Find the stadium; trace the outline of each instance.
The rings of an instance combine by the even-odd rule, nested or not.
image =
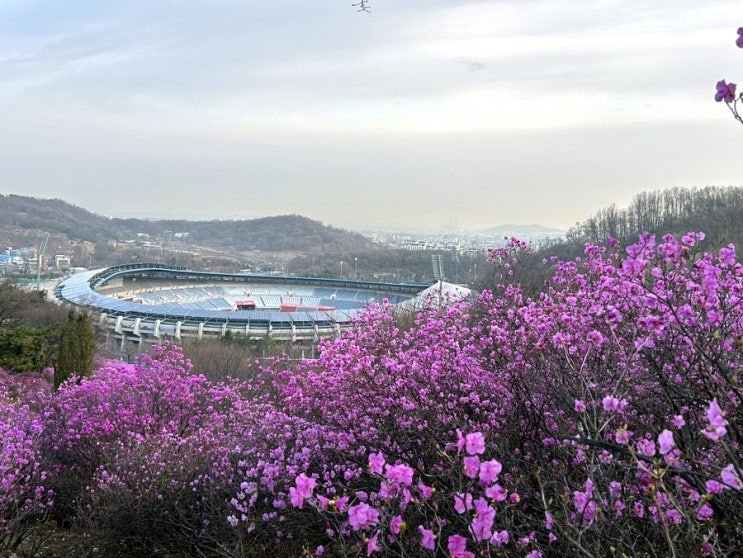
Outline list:
[[[386,301],[399,308],[415,310],[422,308],[436,300],[467,297],[472,293],[468,289],[441,281],[432,284],[391,283],[338,279],[205,272],[158,264],[132,264],[82,272],[71,276],[56,286],[55,295],[59,300],[90,309],[97,318],[97,324],[124,347],[126,343],[158,342],[164,339],[203,338],[240,334],[256,339],[269,336],[278,340],[316,342],[323,337],[339,335],[366,306]]]

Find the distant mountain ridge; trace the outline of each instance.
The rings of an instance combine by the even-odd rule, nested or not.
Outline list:
[[[297,215],[285,215],[246,220],[226,220],[192,221],[181,219],[169,219],[153,220],[130,218],[125,219],[104,217],[58,199],[35,198],[13,194],[0,195],[0,238],[10,238],[24,231],[40,231],[61,234],[69,238],[93,243],[129,239],[137,235],[149,235],[154,238],[163,238],[176,233],[186,233],[190,243],[231,251],[256,251],[277,252],[300,251],[310,253],[315,252],[372,249],[373,243],[361,234],[325,225],[321,222]]]

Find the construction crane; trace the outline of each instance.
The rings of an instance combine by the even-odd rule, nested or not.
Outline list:
[[[37,255],[37,275],[36,279],[37,287],[37,291],[41,290],[40,289],[40,278],[42,263],[42,259],[43,253],[47,245],[49,237],[50,236],[48,232],[45,232],[39,247]]]

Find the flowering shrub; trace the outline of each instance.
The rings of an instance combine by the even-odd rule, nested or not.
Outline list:
[[[2,453],[0,453],[0,548],[14,552],[27,537],[35,532],[53,504],[54,493],[47,485],[48,472],[44,468],[40,461],[36,443],[40,428],[39,422],[26,405],[18,405],[8,401],[8,394],[1,385],[0,390],[0,440],[2,444]]]
[[[399,328],[389,306],[372,307],[340,339],[322,342],[320,357],[291,370],[281,360],[256,369],[248,380],[214,383],[194,373],[178,348],[166,343],[138,365],[108,364],[87,379],[65,383],[58,391],[5,397],[0,413],[3,479],[0,503],[5,519],[18,525],[37,525],[49,518],[86,531],[89,551],[150,555],[161,552],[208,556],[313,555],[457,556],[666,555],[739,555],[743,541],[743,473],[741,469],[741,352],[743,348],[743,270],[732,245],[708,255],[698,251],[701,232],[677,238],[642,235],[635,246],[587,245],[584,256],[574,261],[547,261],[553,273],[545,291],[531,298],[508,281],[525,245],[515,242],[490,254],[504,281],[479,299],[421,312],[411,328]],[[9,540],[6,528],[2,549],[10,549],[31,531]]]
[[[743,93],[736,93],[736,83],[727,83],[725,79],[718,81],[716,85],[715,102],[725,102],[736,120],[743,123],[743,119],[739,113],[738,108],[738,102],[743,102]],[[736,44],[739,48],[743,48],[743,27],[739,27],[737,31],[738,36],[736,40]]]

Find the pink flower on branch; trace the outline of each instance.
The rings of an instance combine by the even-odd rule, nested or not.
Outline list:
[[[349,521],[349,525],[355,530],[364,530],[378,523],[379,519],[379,512],[374,508],[365,503],[361,503],[350,507],[348,511]]]
[[[392,466],[387,464],[385,468],[387,478],[390,482],[399,484],[403,486],[408,486],[412,484],[414,470],[409,466],[405,464],[400,464]]]
[[[472,509],[472,495],[469,493],[455,493],[454,496],[454,508],[457,513],[462,514],[467,511]]]
[[[392,533],[397,534],[401,532],[404,522],[401,516],[397,515],[392,517],[390,521],[390,529]]]
[[[658,436],[659,451],[661,455],[666,455],[672,450],[675,445],[675,443],[672,432],[666,429],[661,432]]]
[[[435,550],[436,545],[435,540],[435,536],[432,530],[424,528],[421,524],[417,527],[422,537],[421,544],[425,549],[431,550]]]
[[[726,435],[727,431],[726,426],[728,424],[726,419],[724,418],[724,414],[715,398],[710,403],[706,416],[709,424],[706,429],[702,430],[702,433],[708,438],[715,441]]]
[[[474,554],[470,551],[466,550],[467,539],[457,534],[449,536],[448,541],[447,548],[451,557],[454,558],[474,558]]]
[[[733,102],[735,100],[736,90],[736,83],[727,83],[723,79],[716,84],[716,88],[715,101],[720,102],[724,101],[727,103]]]
[[[373,536],[369,538],[367,545],[367,557],[372,555],[373,553],[382,550],[378,544],[378,539],[381,531],[376,531]]]
[[[373,453],[369,455],[369,469],[371,473],[376,474],[381,474],[383,470],[385,463],[385,458],[382,452],[377,453]]]
[[[721,472],[721,479],[727,486],[736,490],[743,490],[743,484],[737,470],[733,464],[728,464]]]
[[[486,484],[486,485],[497,481],[502,469],[501,463],[496,460],[490,460],[479,464],[479,474],[480,482]]]
[[[316,487],[317,483],[315,479],[308,477],[305,473],[301,473],[296,477],[295,481],[297,490],[300,495],[304,498],[311,498],[313,489]]]
[[[470,433],[465,436],[465,446],[466,452],[470,455],[480,454],[484,453],[485,449],[485,440],[483,434],[480,432],[476,432],[474,433]]]
[[[468,456],[463,459],[463,463],[464,473],[467,477],[471,478],[475,478],[478,474],[480,466],[480,462],[478,456]]]

